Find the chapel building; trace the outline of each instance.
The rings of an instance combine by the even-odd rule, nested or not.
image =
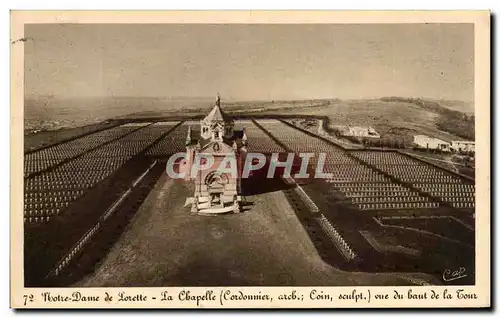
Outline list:
[[[185,172],[185,179],[195,182],[193,197],[189,198],[185,203],[191,205],[191,213],[210,214],[234,212],[240,212],[241,194],[241,174],[245,158],[247,137],[244,129],[240,131],[234,131],[234,120],[224,113],[221,107],[220,97],[218,94],[215,105],[207,116],[200,121],[200,129],[197,137],[189,126],[186,138],[186,158],[181,163],[181,171]],[[214,159],[213,164],[207,169],[197,169],[196,165],[207,165],[207,155]]]

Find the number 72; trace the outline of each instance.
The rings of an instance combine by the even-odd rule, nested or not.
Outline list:
[[[25,295],[27,294],[23,295],[24,300],[24,304],[26,307],[28,300],[31,302],[33,302],[34,298],[33,294]]]

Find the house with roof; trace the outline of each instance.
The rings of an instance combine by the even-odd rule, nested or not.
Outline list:
[[[350,126],[342,126],[340,129],[340,135],[343,136],[357,137],[368,138],[380,138],[380,134],[372,127],[370,126],[366,127],[360,126],[352,126],[348,125]]]
[[[428,135],[416,135],[415,134],[413,143],[419,148],[424,149],[433,149],[447,152],[451,150],[451,145],[450,143],[440,139],[427,136]]]
[[[451,148],[456,151],[459,152],[475,152],[475,142],[473,141],[452,141],[451,144]]]

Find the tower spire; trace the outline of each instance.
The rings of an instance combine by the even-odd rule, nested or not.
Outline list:
[[[188,129],[188,130],[185,143],[186,143],[186,146],[190,144],[191,144],[191,127],[189,124]]]
[[[243,128],[242,142],[246,147],[247,141],[246,129],[244,126]]]

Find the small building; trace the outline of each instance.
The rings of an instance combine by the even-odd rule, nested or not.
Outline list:
[[[241,195],[241,176],[242,162],[245,158],[247,137],[245,131],[238,132],[234,131],[234,120],[225,114],[221,108],[219,94],[213,109],[200,123],[200,136],[194,136],[189,125],[186,140],[186,159],[180,162],[180,171],[186,173],[185,178],[194,181],[194,196],[187,199],[187,204],[191,204],[191,212],[208,214],[234,212],[238,213],[240,209]],[[197,155],[213,157],[214,161],[208,169],[192,169],[193,165],[203,165],[207,163],[203,158],[200,162],[196,162]],[[235,167],[234,174],[219,171],[219,167],[225,167]]]
[[[424,135],[416,135],[415,134],[413,143],[419,148],[428,149],[434,149],[442,151],[450,151],[451,145],[451,144],[443,140],[436,138],[431,137]]]
[[[374,128],[370,127],[352,126],[343,126],[340,130],[341,137],[342,136],[362,137],[367,138],[380,138],[380,135],[376,132]]]
[[[475,142],[473,141],[452,141],[451,144],[451,148],[456,151],[459,152],[475,152]]]

